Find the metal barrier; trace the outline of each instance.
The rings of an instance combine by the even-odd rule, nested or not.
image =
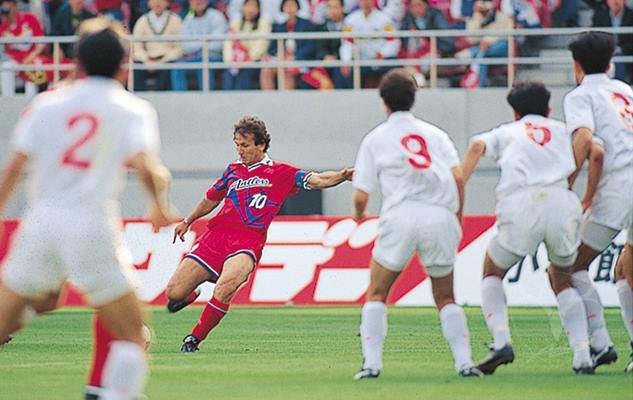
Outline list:
[[[506,57],[477,59],[477,64],[494,65],[507,65],[507,84],[509,88],[515,79],[516,65],[561,64],[572,64],[571,57],[518,57],[514,54],[515,42],[519,37],[560,36],[571,36],[586,31],[603,31],[615,34],[633,34],[633,27],[621,27],[619,28],[571,28],[521,29],[485,31],[445,30],[378,32],[370,33],[324,32],[248,34],[194,35],[161,35],[137,37],[129,35],[130,45],[130,58],[133,59],[133,44],[144,42],[202,42],[202,62],[176,62],[147,65],[132,62],[126,65],[129,72],[128,89],[134,91],[134,70],[170,70],[175,69],[208,71],[212,69],[253,68],[277,68],[277,82],[278,90],[284,90],[284,68],[352,67],[354,89],[361,89],[361,67],[428,66],[430,88],[437,88],[439,66],[465,66],[474,62],[469,59],[443,58],[438,56],[438,38],[498,36],[508,39],[508,53]],[[276,60],[265,60],[254,62],[208,62],[208,43],[215,41],[238,40],[255,40],[258,39],[273,40],[277,42],[278,54],[283,54],[286,40],[353,39],[353,56],[351,61],[304,60],[300,61]],[[359,41],[380,38],[425,38],[429,40],[430,48],[429,57],[420,59],[412,58],[372,60],[364,60],[360,58]],[[29,65],[19,64],[10,68],[14,71],[53,71],[55,82],[59,81],[61,72],[74,69],[73,65],[61,63],[61,43],[75,43],[77,37],[61,36],[46,36],[33,38],[18,38],[0,37],[0,45],[18,43],[53,44],[53,64],[43,65]],[[619,63],[633,63],[633,56],[616,56],[613,61]],[[209,91],[209,73],[203,73],[202,91]]]

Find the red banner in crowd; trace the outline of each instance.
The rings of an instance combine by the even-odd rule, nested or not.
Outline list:
[[[266,246],[259,264],[248,281],[238,292],[232,304],[253,305],[346,305],[362,303],[369,281],[368,266],[374,241],[378,230],[378,219],[371,218],[358,223],[349,218],[339,217],[279,217],[271,225]],[[184,243],[172,244],[173,225],[155,234],[147,222],[140,220],[124,220],[125,240],[131,252],[138,277],[138,293],[144,302],[161,306],[167,302],[163,290],[182,257],[206,228],[205,221],[195,221]],[[480,282],[483,259],[489,240],[494,234],[494,216],[471,216],[464,219],[463,236],[455,266],[455,292],[458,303],[475,305],[480,303]],[[555,305],[555,298],[548,287],[546,270],[547,258],[544,247],[533,257],[527,257],[509,272],[505,282],[509,305]],[[417,256],[414,256],[393,287],[388,302],[397,305],[432,305],[433,301],[428,280]],[[605,305],[617,304],[612,278],[613,264],[621,248],[622,236],[618,238],[593,265],[591,271]],[[5,234],[0,243],[0,268],[8,252],[19,221],[5,221],[4,226]],[[79,291],[70,286],[65,305],[86,305]],[[204,283],[199,301],[204,302],[210,298],[213,288],[212,283]]]

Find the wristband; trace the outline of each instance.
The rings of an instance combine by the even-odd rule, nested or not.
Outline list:
[[[190,226],[191,222],[187,219],[189,218],[184,218],[182,222],[183,222],[188,226]]]

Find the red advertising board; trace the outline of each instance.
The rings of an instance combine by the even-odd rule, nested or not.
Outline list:
[[[368,266],[374,241],[377,235],[378,219],[370,218],[359,223],[345,217],[279,217],[271,225],[266,246],[259,264],[247,282],[238,292],[232,304],[251,305],[349,305],[362,303],[369,281]],[[125,240],[131,252],[138,279],[138,294],[148,304],[165,305],[164,289],[182,257],[206,228],[205,221],[195,221],[184,243],[172,244],[173,225],[155,234],[148,223],[142,220],[124,220]],[[455,295],[458,303],[476,305],[480,304],[480,283],[483,258],[489,241],[495,231],[493,216],[466,216],[463,225],[463,236],[455,266]],[[547,257],[544,247],[533,257],[527,257],[509,272],[504,283],[507,289],[508,305],[552,305],[556,303],[547,281]],[[418,257],[414,256],[393,287],[387,303],[398,305],[433,305],[430,286]],[[612,279],[613,265],[624,239],[622,233],[592,267],[590,271],[605,305],[617,305],[617,300]],[[10,250],[12,240],[19,225],[17,220],[4,221],[5,234],[0,243],[0,268]],[[85,301],[78,290],[70,286],[65,305],[86,305]],[[199,301],[204,302],[211,297],[213,284],[204,283]]]

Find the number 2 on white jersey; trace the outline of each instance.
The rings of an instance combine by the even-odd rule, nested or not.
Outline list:
[[[403,148],[408,154],[407,162],[415,169],[426,169],[430,167],[432,163],[431,157],[427,147],[425,139],[420,134],[408,134],[402,138],[400,142]]]
[[[249,203],[249,207],[253,207],[256,209],[261,209],[265,206],[267,199],[267,195],[266,195],[262,193],[256,193],[252,198],[251,202]]]
[[[71,116],[66,123],[67,128],[72,131],[79,125],[86,128],[85,132],[70,145],[63,155],[62,161],[62,165],[83,170],[91,168],[91,161],[89,160],[79,158],[76,153],[83,146],[90,142],[96,135],[99,123],[97,118],[95,115],[88,113],[79,113]]]

